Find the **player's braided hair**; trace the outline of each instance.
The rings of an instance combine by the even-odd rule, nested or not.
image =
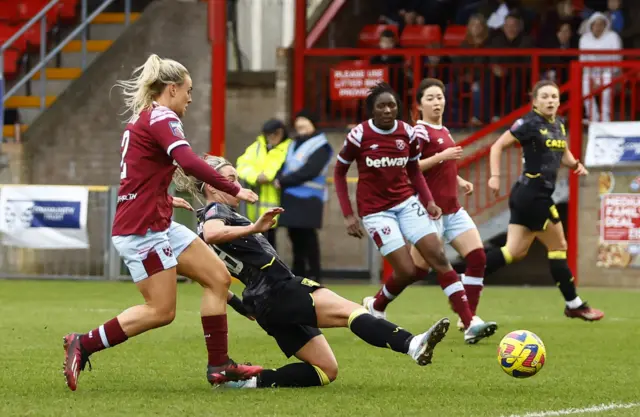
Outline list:
[[[177,192],[189,192],[201,205],[205,205],[204,192],[205,183],[202,181],[186,174],[181,167],[178,167],[173,176],[173,181]],[[226,166],[232,166],[231,162],[220,156],[216,156],[207,154],[203,154],[202,158],[207,164],[217,171]]]
[[[390,85],[384,82],[380,82],[374,86],[370,89],[367,96],[365,100],[365,104],[367,112],[369,117],[373,117],[373,111],[375,106],[375,102],[380,95],[384,93],[388,93],[392,95],[397,103],[398,113],[398,118],[402,114],[401,103],[400,97]]]

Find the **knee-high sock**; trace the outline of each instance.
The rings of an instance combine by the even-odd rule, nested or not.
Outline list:
[[[470,325],[473,315],[469,306],[468,299],[464,287],[455,271],[453,270],[438,275],[438,281],[445,294],[449,299],[454,310],[460,317],[466,329]]]
[[[475,315],[483,287],[483,282],[486,263],[486,258],[484,248],[478,248],[468,253],[465,258],[466,262],[466,269],[462,281],[466,294],[467,294],[469,306],[473,315]]]
[[[417,272],[415,277],[405,278],[398,278],[395,273],[388,280],[381,288],[375,296],[373,307],[379,311],[384,311],[389,303],[390,303],[407,287],[415,282],[425,279],[429,272],[420,268],[416,268]]]
[[[579,297],[578,298],[573,275],[568,265],[566,251],[549,251],[548,255],[550,271],[553,278],[560,290],[568,307],[573,308],[578,308],[582,303]]]
[[[287,364],[280,368],[272,370],[265,370],[261,372],[257,379],[257,388],[263,388],[292,387],[306,387],[327,385],[331,382],[325,373],[318,367],[305,362]]]
[[[348,326],[351,331],[363,340],[371,345],[382,348],[386,347],[401,353],[407,353],[409,349],[409,345],[413,335],[409,332],[394,324],[383,319],[376,318],[370,314],[363,308],[354,311],[350,316],[348,322]]]
[[[498,249],[492,249],[486,252],[486,261],[485,276],[491,275],[493,273],[506,265],[513,263],[513,257],[505,246]]]

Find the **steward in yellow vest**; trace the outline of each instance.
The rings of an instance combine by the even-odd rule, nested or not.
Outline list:
[[[259,197],[259,201],[253,205],[246,205],[247,216],[253,223],[265,212],[269,209],[280,205],[280,195],[281,191],[274,186],[273,182],[286,160],[289,147],[293,141],[288,138],[288,133],[283,122],[277,119],[270,119],[263,125],[262,133],[245,151],[237,160],[236,167],[239,176]],[[265,235],[275,248],[275,227]]]

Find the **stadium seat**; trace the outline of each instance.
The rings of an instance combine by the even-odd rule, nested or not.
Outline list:
[[[61,0],[61,6],[59,15],[62,20],[66,22],[74,20],[76,16],[79,0]]]
[[[449,25],[446,29],[444,34],[443,41],[443,45],[445,48],[454,47],[459,47],[463,41],[466,35],[466,25]]]
[[[45,7],[49,2],[49,0],[19,0],[16,4],[18,11],[18,18],[22,21],[28,21]],[[59,19],[59,14],[63,4],[59,3],[47,13],[46,18],[48,25],[54,25]]]
[[[409,25],[404,28],[400,38],[400,45],[406,47],[423,47],[441,43],[442,39],[442,34],[440,26],[435,25]]]
[[[14,0],[0,0],[0,22],[5,23],[9,23],[18,21],[18,13],[16,5]]]
[[[35,24],[28,29],[24,34],[23,37],[28,44],[30,50],[36,49],[40,47],[41,39],[40,37],[41,29],[39,24]],[[50,42],[50,38],[48,36],[47,40],[48,44]],[[16,27],[16,31],[20,28]]]
[[[4,45],[6,41],[10,39],[18,30],[20,28],[10,26],[0,23],[0,44]],[[26,49],[26,40],[23,35],[11,44],[10,49],[12,49],[23,53]]]
[[[4,74],[6,78],[11,78],[17,74],[19,65],[18,64],[20,57],[21,53],[13,49],[9,49],[4,52]]]
[[[361,31],[359,35],[359,47],[377,47],[381,33],[385,30],[389,30],[393,31],[397,39],[398,35],[398,27],[394,25],[374,24],[376,25],[366,25]]]

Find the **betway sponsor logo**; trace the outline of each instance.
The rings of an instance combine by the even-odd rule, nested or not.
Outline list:
[[[366,165],[369,167],[379,168],[384,167],[404,167],[410,158],[407,157],[396,157],[398,158],[386,157],[378,158],[374,159],[366,156]]]

